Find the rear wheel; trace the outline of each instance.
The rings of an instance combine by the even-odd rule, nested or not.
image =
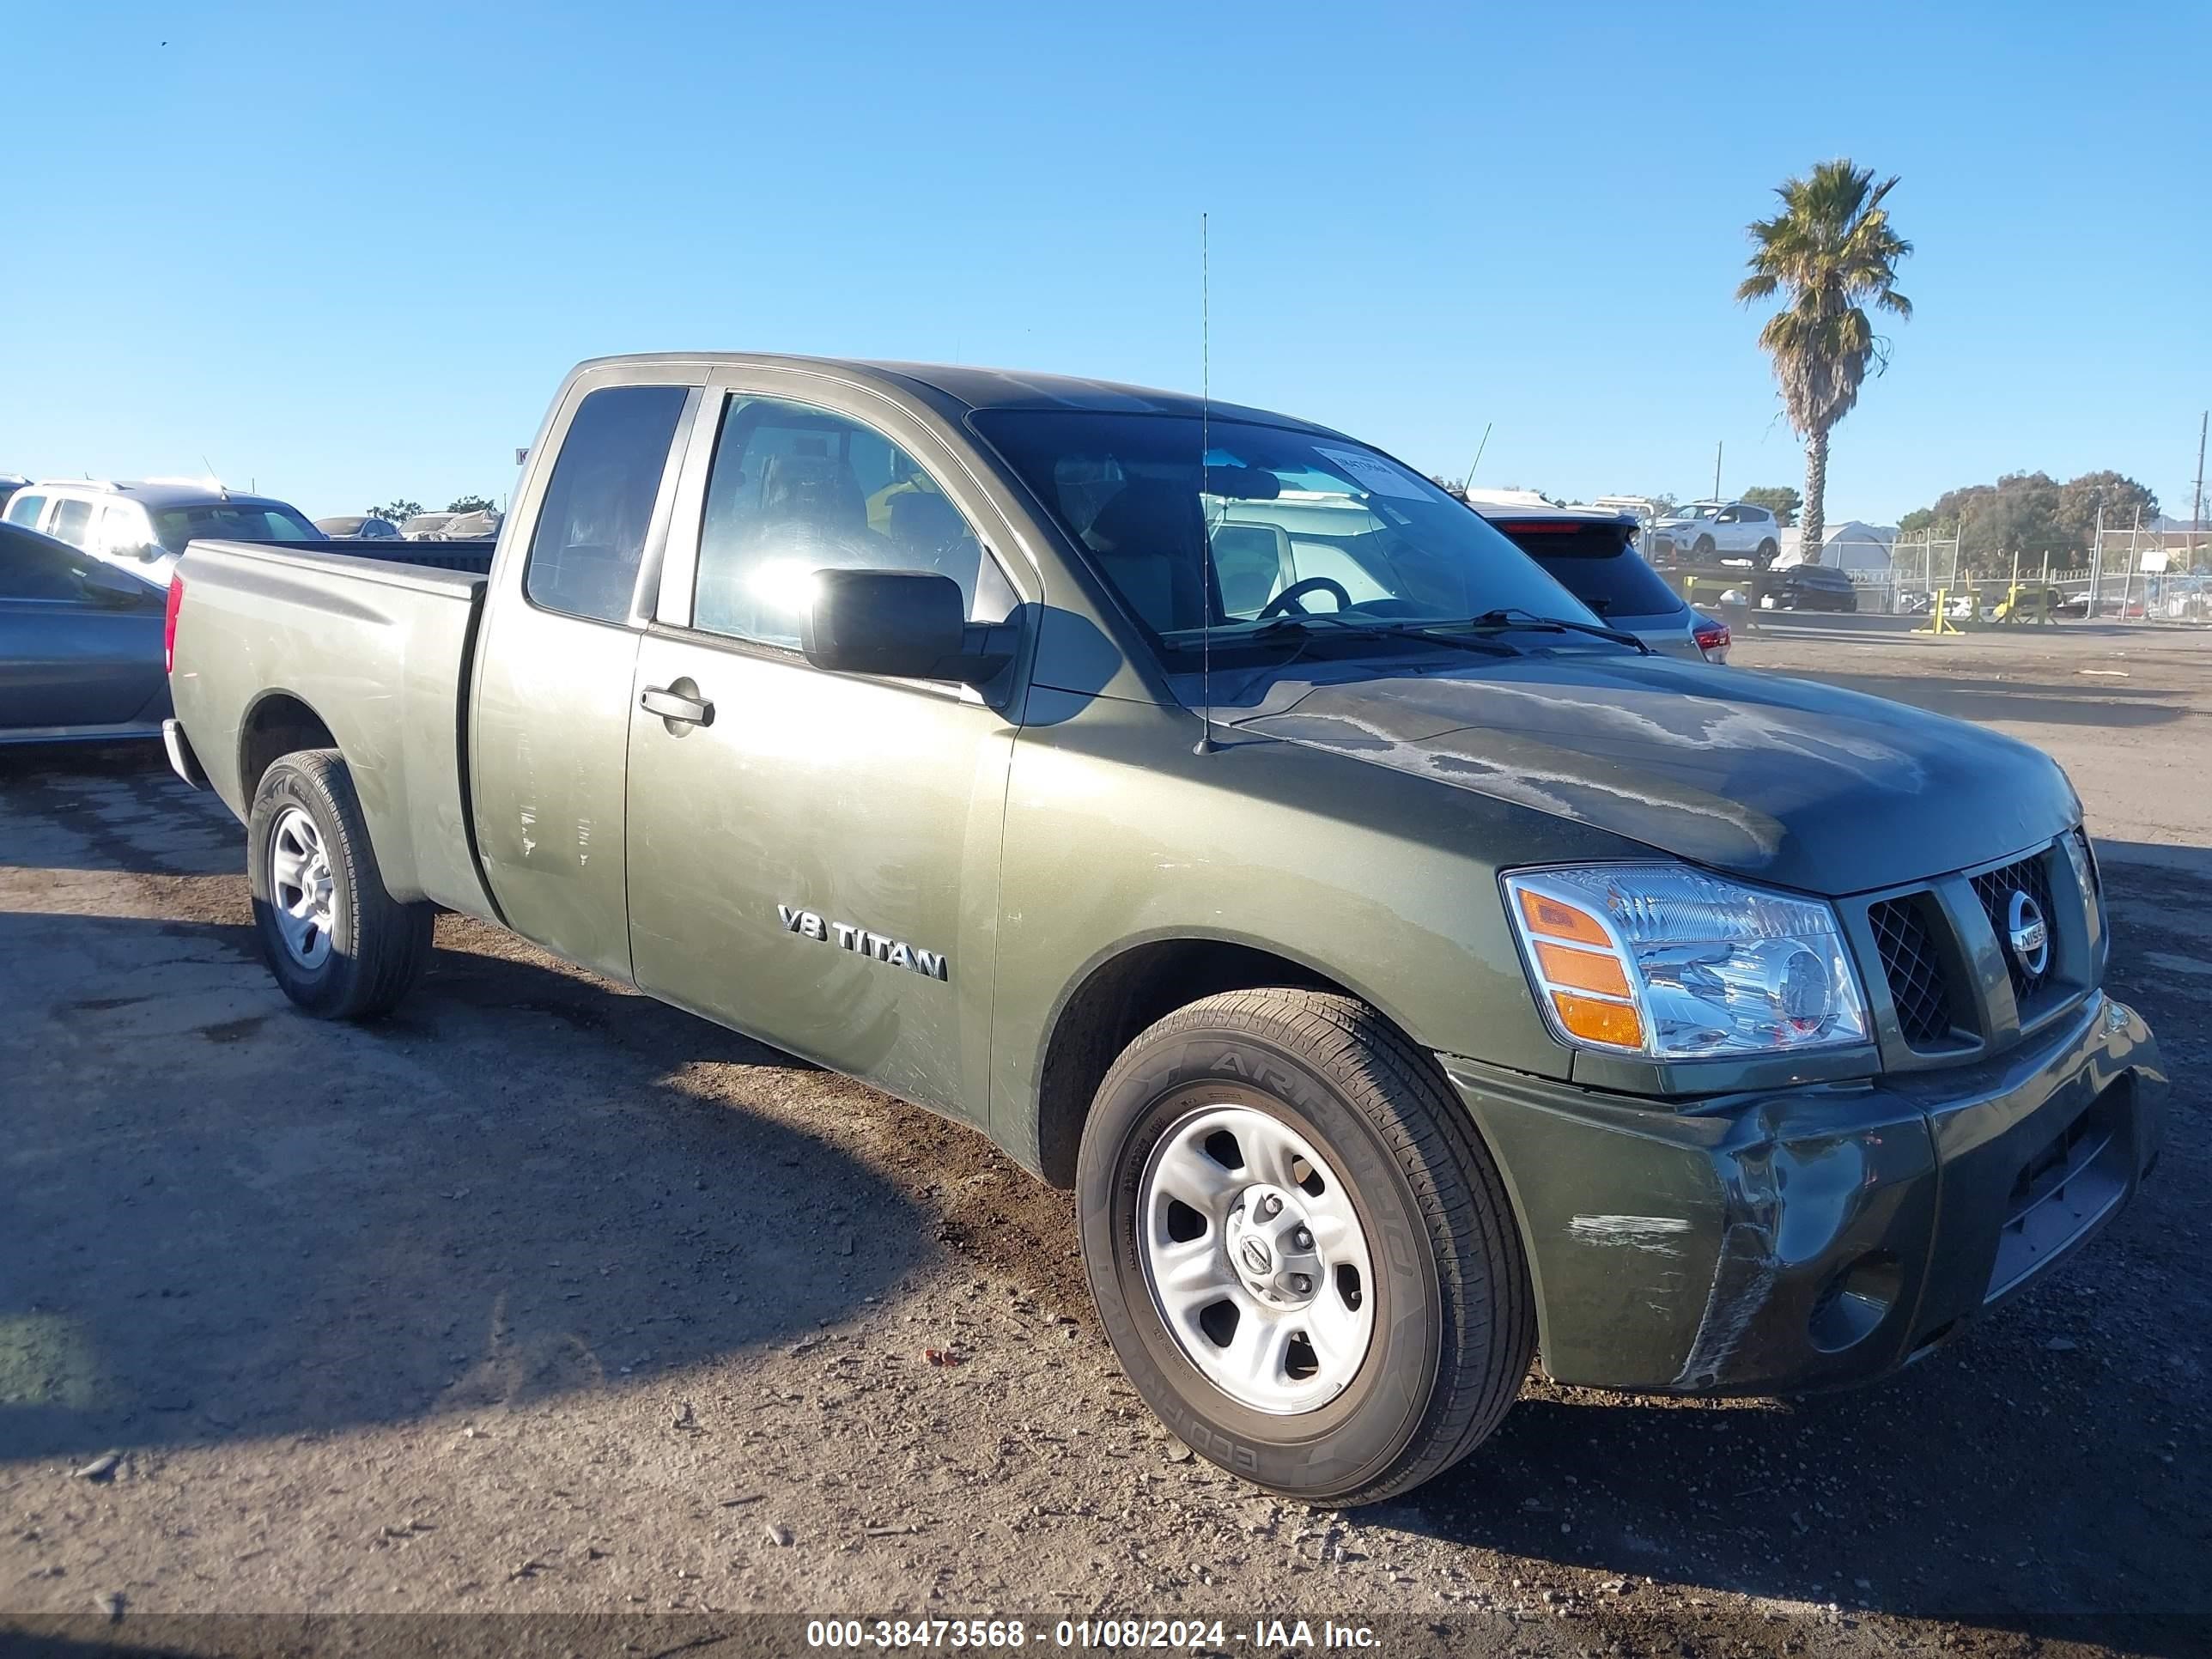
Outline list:
[[[1771,566],[1778,554],[1778,544],[1771,538],[1760,541],[1755,551],[1754,557],[1757,568],[1765,569]]]
[[[1311,1502],[1364,1504],[1404,1491],[1458,1462],[1495,1427],[1516,1395],[1534,1346],[1531,1296],[1519,1240],[1498,1174],[1465,1112],[1422,1053],[1356,1000],[1305,990],[1265,990],[1212,996],[1172,1014],[1142,1034],[1107,1074],[1084,1131],[1078,1178],[1085,1267],[1104,1327],[1133,1384],[1168,1425],[1200,1454],[1263,1486]]]
[[[431,903],[398,902],[384,887],[356,793],[338,750],[319,750],[289,753],[271,764],[260,780],[249,815],[249,872],[257,933],[272,975],[292,1002],[320,1018],[361,1019],[387,1013],[404,995],[429,961],[434,910]]]

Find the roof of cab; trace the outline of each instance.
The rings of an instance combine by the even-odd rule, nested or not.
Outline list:
[[[1344,435],[1304,418],[1187,394],[1090,378],[976,367],[750,353],[677,353],[629,354],[592,360],[579,366],[578,373],[599,367],[676,363],[728,367],[764,366],[809,370],[893,387],[920,396],[947,413],[998,409],[1112,410],[1249,421]]]

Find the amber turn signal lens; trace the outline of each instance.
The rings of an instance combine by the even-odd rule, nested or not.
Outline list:
[[[1634,1006],[1627,1003],[1604,1001],[1555,990],[1551,996],[1564,1030],[1583,1040],[1623,1048],[1640,1048],[1644,1042],[1640,1018]]]
[[[1590,914],[1563,901],[1522,889],[1517,895],[1522,915],[1530,932],[1609,950],[1612,944],[1603,926]]]
[[[1626,999],[1631,994],[1625,972],[1616,956],[1574,949],[1540,941],[1535,946],[1540,969],[1547,982],[1553,986]]]

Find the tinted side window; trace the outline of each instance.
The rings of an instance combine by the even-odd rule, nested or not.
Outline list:
[[[766,398],[732,399],[717,443],[702,522],[692,625],[702,630],[794,648],[814,570],[829,568],[920,570],[945,574],[959,584],[972,620],[999,621],[1010,613],[1017,596],[961,513],[917,462],[881,434],[854,420],[808,406]]]
[[[617,623],[628,617],[646,533],[689,389],[677,385],[603,387],[586,395],[577,410],[556,457],[528,553],[524,578],[525,592],[538,605],[577,616]]]
[[[0,529],[0,599],[21,599],[68,600],[82,597],[66,553],[40,536]]]
[[[44,495],[26,490],[18,493],[9,502],[4,517],[6,522],[34,528],[47,499]]]
[[[75,546],[82,547],[86,543],[92,510],[89,503],[79,500],[65,499],[58,503],[48,533]]]

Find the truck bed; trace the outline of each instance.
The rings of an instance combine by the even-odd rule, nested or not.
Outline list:
[[[253,544],[287,550],[325,554],[333,556],[403,564],[417,568],[442,569],[483,575],[489,573],[496,545],[495,538],[458,540],[365,540],[331,538],[311,541],[289,541]]]
[[[289,721],[319,720],[345,752],[386,886],[399,899],[425,898],[475,915],[492,910],[476,865],[467,805],[465,694],[485,575],[346,550],[330,542],[290,545],[200,540],[191,544],[176,571],[182,583],[171,683],[177,714],[216,791],[241,821],[248,816],[256,779],[246,775],[266,734]],[[405,548],[473,556],[473,544],[419,543]]]

